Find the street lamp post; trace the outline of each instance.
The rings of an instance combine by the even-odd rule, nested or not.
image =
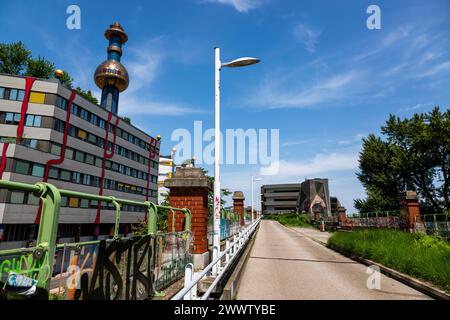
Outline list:
[[[227,63],[221,63],[220,56],[220,48],[216,47],[215,49],[215,148],[214,171],[214,198],[213,196],[214,204],[213,227],[213,261],[219,256],[220,252],[220,169],[219,165],[220,161],[220,72],[222,67],[242,67],[257,63],[261,60],[260,59],[247,57],[237,59]],[[213,268],[213,275],[217,275],[217,268],[215,264]]]
[[[252,223],[254,219],[253,214],[253,206],[254,200],[253,202],[254,190],[254,181],[260,181],[263,179],[259,178],[254,178],[252,175],[251,180],[251,221]]]

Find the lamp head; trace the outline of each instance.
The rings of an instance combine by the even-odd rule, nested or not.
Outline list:
[[[242,57],[226,63],[224,63],[220,66],[223,67],[242,67],[247,66],[261,62],[260,61],[260,59],[251,57]]]

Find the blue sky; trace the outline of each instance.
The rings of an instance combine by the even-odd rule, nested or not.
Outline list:
[[[0,38],[2,42],[23,41],[35,56],[44,56],[72,75],[76,84],[99,95],[92,78],[96,66],[105,59],[107,42],[103,36],[104,30],[115,21],[120,21],[129,36],[129,41],[124,47],[123,63],[130,73],[130,87],[120,97],[119,113],[131,117],[133,123],[152,135],[162,134],[162,152],[168,154],[176,142],[170,141],[171,132],[179,127],[193,130],[193,121],[202,120],[204,128],[212,128],[214,123],[214,46],[220,46],[223,62],[242,56],[257,56],[263,61],[258,65],[241,69],[227,69],[221,72],[222,104],[222,129],[231,128],[280,129],[280,173],[275,176],[265,176],[262,183],[299,182],[305,178],[330,177],[330,191],[352,212],[354,198],[363,197],[365,192],[356,177],[358,154],[361,148],[361,138],[371,133],[377,133],[390,112],[402,117],[430,110],[435,104],[448,109],[450,98],[450,1],[320,1],[230,0],[137,1],[2,1],[0,5]],[[223,165],[222,170],[222,186],[244,191],[250,204],[250,176],[260,174],[258,165]],[[66,29],[66,7],[76,3],[81,9],[81,30]],[[381,30],[370,30],[366,28],[367,8],[371,3],[381,7]],[[212,175],[212,167],[206,166]]]

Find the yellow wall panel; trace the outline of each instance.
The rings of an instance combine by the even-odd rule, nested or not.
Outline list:
[[[33,92],[30,93],[29,102],[32,103],[43,104],[45,100],[45,93]]]

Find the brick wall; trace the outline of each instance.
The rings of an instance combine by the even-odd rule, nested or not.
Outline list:
[[[208,208],[207,204],[208,198],[208,189],[200,187],[192,187],[188,188],[184,187],[180,188],[172,187],[170,191],[170,206],[180,208],[188,208],[192,215],[191,226],[194,248],[193,254],[200,254],[206,252],[208,248],[207,226]],[[175,213],[175,231],[183,231],[185,226],[185,219],[183,213]],[[169,231],[172,231],[172,214],[169,214]]]

